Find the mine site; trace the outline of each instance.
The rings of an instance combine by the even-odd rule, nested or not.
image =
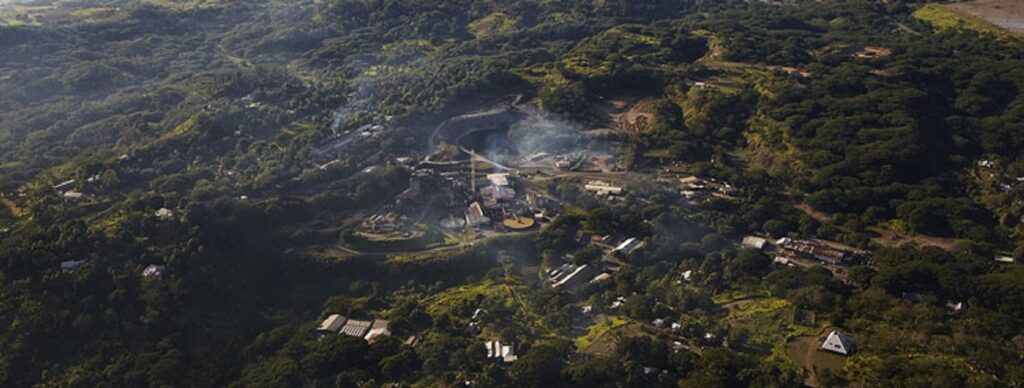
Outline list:
[[[1024,2],[1007,0],[944,1],[436,0],[0,0],[0,387],[424,387],[658,387],[1024,387]]]

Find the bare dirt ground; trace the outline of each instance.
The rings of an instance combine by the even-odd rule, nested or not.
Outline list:
[[[598,172],[607,173],[614,172],[618,169],[615,156],[608,153],[596,154],[591,158],[583,169],[583,171],[590,172]]]
[[[820,386],[817,380],[819,370],[824,369],[828,369],[835,373],[842,369],[844,363],[847,357],[819,350],[821,343],[820,337],[830,329],[826,328],[820,332],[818,336],[805,336],[792,338],[786,343],[785,347],[786,353],[791,359],[804,366],[807,373],[807,378],[804,383],[808,386],[815,387]]]
[[[883,58],[891,56],[893,52],[891,48],[879,46],[861,46],[853,55],[859,58],[872,59]]]
[[[904,236],[890,230],[875,227],[871,227],[870,231],[877,234],[871,241],[887,247],[898,247],[909,244],[915,244],[920,247],[937,247],[947,251],[951,251],[955,249],[959,243],[959,240],[953,239],[920,235]]]
[[[610,98],[598,104],[595,109],[608,119],[610,126],[615,130],[622,131],[637,132],[645,130],[653,117],[653,108],[654,98],[647,96],[624,95]]]
[[[622,95],[606,99],[596,104],[593,108],[602,115],[614,122],[615,118],[624,113],[635,103],[643,97],[630,95]]]
[[[898,247],[910,244],[914,244],[920,247],[936,247],[950,252],[956,248],[960,241],[956,239],[936,237],[923,235],[903,235],[891,230],[875,227],[871,227],[867,229],[876,235],[870,240],[880,245],[888,247]],[[831,219],[828,214],[814,209],[808,204],[803,203],[795,206],[795,207],[816,220],[823,223],[830,223]],[[858,250],[855,248],[841,245],[840,249],[849,249]],[[822,241],[831,245],[836,245],[837,243],[829,241]]]
[[[808,203],[802,203],[794,206],[798,209],[802,211],[809,216],[814,219],[818,221],[823,223],[827,223],[831,222],[829,215],[823,212],[813,209]]]
[[[1024,36],[1024,1],[1018,0],[977,0],[967,2],[948,4],[947,6],[951,8],[985,20],[995,25],[1005,29],[1019,36]]]

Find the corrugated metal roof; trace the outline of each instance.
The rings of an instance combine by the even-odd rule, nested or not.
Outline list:
[[[323,321],[318,329],[320,331],[326,331],[336,333],[346,324],[347,318],[339,314],[333,314]]]
[[[351,336],[360,337],[365,336],[373,323],[372,321],[356,320],[350,318],[341,329],[339,334],[343,334]]]

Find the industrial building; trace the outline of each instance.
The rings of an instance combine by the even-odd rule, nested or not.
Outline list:
[[[769,245],[768,240],[764,238],[755,236],[747,236],[742,239],[741,246],[744,248],[762,250]]]
[[[479,202],[474,202],[470,204],[467,210],[466,217],[467,224],[473,227],[478,227],[486,225],[491,222],[490,218],[485,215],[482,207]]]
[[[823,262],[823,263],[837,265],[842,264],[856,256],[854,252],[840,249],[818,241],[804,240],[798,240],[787,238],[781,238],[775,244],[785,252],[792,256],[808,258]]]
[[[363,320],[351,319],[339,314],[332,314],[322,322],[316,331],[321,338],[331,335],[344,335],[363,338],[369,342],[373,342],[377,338],[381,336],[389,336],[391,333],[389,329],[389,321],[377,319],[371,320]]]
[[[568,290],[570,291],[592,279],[596,275],[599,273],[599,269],[591,265],[588,264],[576,267],[571,271],[553,279],[552,288],[560,290]]]
[[[706,179],[693,176],[689,176],[680,179],[680,194],[689,201],[700,201],[710,197],[729,198],[735,193],[736,189],[728,183],[710,179]]]
[[[604,181],[592,181],[587,183],[584,187],[585,191],[591,192],[599,196],[607,197],[618,196],[624,194],[624,188],[616,186]]]
[[[623,255],[628,255],[643,247],[645,244],[644,242],[636,238],[629,238],[616,246],[611,252]]]

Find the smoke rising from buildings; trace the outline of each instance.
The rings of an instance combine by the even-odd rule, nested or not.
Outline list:
[[[534,112],[519,122],[512,124],[506,133],[491,133],[485,140],[485,149],[480,152],[492,160],[505,164],[518,157],[522,157],[541,152],[555,153],[571,147],[578,142],[581,125]]]

